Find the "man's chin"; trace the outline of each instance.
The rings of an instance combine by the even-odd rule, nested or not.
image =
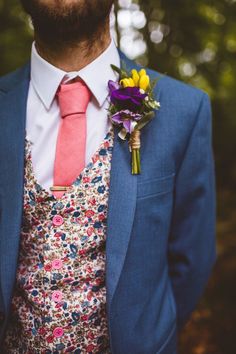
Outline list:
[[[38,36],[42,38],[44,41],[51,42],[51,41],[72,42],[77,41],[83,38],[93,36],[105,23],[108,18],[113,2],[113,0],[52,0],[21,0],[22,5],[26,12],[31,16],[33,24]]]

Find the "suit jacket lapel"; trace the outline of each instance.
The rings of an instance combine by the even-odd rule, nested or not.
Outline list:
[[[26,104],[29,81],[29,67],[27,66],[17,72],[0,90],[4,92],[0,97],[0,118],[1,123],[0,136],[0,159],[1,163],[0,184],[1,219],[0,224],[0,266],[1,290],[5,309],[7,309],[10,296],[15,275],[18,255],[19,233],[22,215],[23,191],[24,153],[25,126],[26,110]]]
[[[129,153],[127,142],[123,142],[119,139],[117,130],[116,128],[111,168],[108,216],[106,250],[106,267],[107,299],[108,311],[110,308],[110,304],[122,270],[127,250],[133,222],[135,210],[137,189],[137,176],[131,175],[130,151]]]
[[[133,223],[135,212],[137,189],[137,176],[131,174],[131,154],[130,154],[127,141],[122,141],[118,136],[118,129],[115,128],[115,135],[112,160],[111,168],[110,185],[108,208],[107,239],[106,242],[106,272],[107,298],[108,314],[110,311],[111,302],[121,274],[127,251]],[[120,52],[120,58],[125,64],[127,69],[136,68],[135,64],[129,60]]]

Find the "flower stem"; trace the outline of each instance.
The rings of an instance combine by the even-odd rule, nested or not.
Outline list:
[[[140,149],[137,149],[137,155],[138,169],[138,174],[142,173],[141,172],[141,168],[140,155]]]
[[[135,174],[139,174],[141,173],[140,158],[140,149],[132,149],[132,174],[137,175]]]

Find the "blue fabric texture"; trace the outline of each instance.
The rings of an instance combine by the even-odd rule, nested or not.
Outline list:
[[[141,141],[141,160],[142,174],[135,176],[131,174],[130,155],[127,142],[120,141],[116,133],[112,159],[106,254],[107,259],[106,266],[107,310],[111,348],[113,354],[175,354],[177,333],[187,321],[204,290],[216,258],[215,233],[215,191],[214,160],[212,150],[212,129],[211,110],[208,96],[201,91],[169,77],[147,69],[152,79],[159,78],[154,94],[161,104],[161,108],[154,119],[142,130]],[[7,322],[16,273],[22,213],[26,106],[30,75],[30,68],[28,62],[24,67],[0,79],[0,310],[1,332],[3,333]],[[140,69],[138,65],[127,59],[120,51],[120,56],[126,67]]]

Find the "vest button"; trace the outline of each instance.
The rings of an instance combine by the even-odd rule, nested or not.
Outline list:
[[[59,226],[63,224],[64,220],[62,216],[60,215],[55,215],[52,220],[52,221],[55,226]]]
[[[53,292],[52,295],[52,300],[57,303],[60,302],[61,302],[61,301],[63,297],[63,293],[61,291],[57,291],[57,290]]]
[[[56,259],[52,261],[52,268],[58,270],[62,268],[63,264],[63,263],[60,259]]]
[[[64,332],[63,328],[59,327],[56,327],[53,331],[53,336],[57,338],[62,337],[64,333]]]

